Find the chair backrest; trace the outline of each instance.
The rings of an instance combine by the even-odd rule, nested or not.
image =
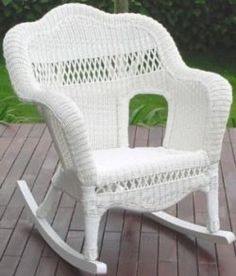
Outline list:
[[[163,95],[164,68],[159,55],[158,42],[164,29],[160,24],[144,16],[133,14],[113,15],[105,13],[89,6],[78,4],[67,4],[54,9],[38,21],[28,43],[28,51],[34,75],[36,79],[42,86],[60,93],[64,93],[75,101],[83,112],[88,129],[90,143],[94,149],[128,145],[128,125],[129,99],[138,93],[149,93],[158,88]]]
[[[129,101],[135,95],[141,93],[157,93],[164,96],[168,103],[168,117],[163,146],[177,149],[192,150],[205,149],[214,162],[219,160],[224,128],[226,123],[231,95],[230,85],[217,75],[188,68],[183,61],[172,38],[162,25],[148,17],[136,14],[108,14],[91,7],[80,4],[65,4],[54,9],[48,13],[40,20],[30,23],[25,23],[17,25],[8,32],[4,40],[4,53],[12,82],[19,97],[26,100],[36,102],[42,87],[47,92],[40,95],[46,99],[48,93],[52,92],[54,98],[56,93],[64,94],[75,102],[83,113],[86,122],[91,149],[99,149],[124,146],[128,146],[128,125]],[[45,108],[44,113],[61,158],[66,159],[67,167],[73,166],[64,132],[61,127],[61,122]],[[221,101],[215,101],[215,94],[227,93],[224,114],[221,108]],[[58,101],[63,102],[62,97],[58,97]]]

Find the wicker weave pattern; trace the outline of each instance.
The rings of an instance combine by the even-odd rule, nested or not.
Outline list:
[[[210,216],[210,224],[217,228],[217,181],[210,176],[216,174],[224,132],[232,99],[232,91],[228,82],[217,74],[188,68],[182,60],[172,38],[161,24],[145,16],[134,14],[110,15],[85,5],[75,4],[67,4],[54,9],[37,22],[20,24],[9,31],[4,40],[4,53],[11,80],[18,96],[23,100],[35,103],[39,105],[45,117],[63,166],[53,181],[53,185],[74,196],[82,204],[87,232],[91,234],[91,221],[99,223],[101,214],[110,207],[115,206],[129,207],[141,210],[160,210],[175,203],[192,191],[199,190],[209,191],[209,197],[216,205],[215,211],[211,206]],[[138,167],[141,159],[135,160],[120,170],[114,165],[114,170],[101,170],[95,156],[98,149],[103,159],[106,151],[112,148],[123,148],[122,157],[124,161],[129,157],[128,140],[128,124],[129,100],[138,93],[151,93],[163,95],[168,101],[169,112],[165,138],[163,146],[167,149],[174,149],[176,153],[181,153],[177,160],[173,155],[153,163],[148,157],[144,168]],[[85,253],[88,259],[96,259],[96,225],[93,238],[86,238]],[[115,156],[110,155],[111,166]]]
[[[128,191],[138,189],[147,188],[154,185],[158,185],[164,183],[167,185],[172,182],[178,182],[181,180],[189,179],[200,175],[204,175],[206,172],[206,167],[195,167],[197,168],[192,168],[179,170],[168,172],[162,172],[157,174],[142,176],[144,177],[134,178],[122,181],[118,181],[114,183],[110,183],[110,182],[107,184],[97,188],[96,191],[98,193],[111,193],[123,191]]]
[[[32,64],[35,77],[38,82],[46,86],[59,86],[73,85],[85,83],[101,82],[118,80],[124,78],[131,77],[159,70],[161,70],[160,62],[158,58],[158,54],[157,49],[147,49],[146,51],[132,52],[126,54],[91,58],[71,60],[68,61],[44,63],[40,62],[37,63],[33,62]]]
[[[157,148],[153,148],[118,149],[100,150],[93,153],[98,176],[97,185],[99,187],[96,192],[112,192],[137,189],[154,185],[158,185],[161,183],[167,183],[189,178],[194,177],[207,172],[206,168],[208,167],[209,161],[205,152],[203,151],[197,151],[193,152],[169,150],[161,147]]]

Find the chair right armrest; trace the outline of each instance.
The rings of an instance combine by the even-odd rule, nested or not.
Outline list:
[[[89,145],[87,132],[86,127],[83,116],[78,107],[72,100],[64,95],[53,92],[40,91],[31,94],[36,95],[31,98],[31,101],[49,110],[52,115],[56,118],[60,125],[72,159],[79,181],[83,184],[88,186],[92,186],[96,184],[96,171],[93,158],[91,149]]]

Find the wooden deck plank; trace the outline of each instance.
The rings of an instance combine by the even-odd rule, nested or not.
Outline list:
[[[17,266],[20,259],[20,257],[12,256],[3,256],[3,257],[0,263],[0,275],[3,276],[13,276]]]
[[[142,220],[141,231],[139,249],[138,264],[137,271],[137,275],[141,276],[142,275],[150,275],[150,276],[158,274],[158,258],[159,234],[159,225],[152,220],[143,215]],[[162,141],[162,129],[158,129],[156,132],[154,128],[152,128],[147,132],[146,130],[143,134],[146,139],[143,139],[143,144],[140,146],[144,146],[155,147],[160,146]],[[139,135],[139,133],[136,134]],[[136,139],[137,140],[138,136]]]
[[[218,275],[217,264],[217,258],[215,244],[199,239],[197,239],[197,262],[200,276],[201,275],[217,276]],[[204,193],[200,192],[196,192],[194,195],[194,199],[195,219],[195,223],[202,225],[206,225],[207,212],[206,211],[206,198]]]
[[[51,139],[43,123],[38,125],[14,125],[9,128],[0,129],[0,174],[0,178],[2,187],[0,191],[0,258],[0,275],[7,276],[13,275],[46,276],[53,275],[60,276],[89,275],[74,268],[57,256],[45,243],[31,224],[26,221],[26,214],[20,194],[13,184],[18,178],[26,179],[38,202],[42,200],[48,188],[50,180],[57,164],[58,158],[54,148],[51,144]],[[124,211],[120,209],[111,209],[102,221],[99,235],[100,259],[108,264],[108,275],[150,276],[155,275],[165,275],[228,276],[235,275],[236,259],[234,246],[213,244],[179,235],[172,231],[145,218],[139,213],[127,211],[124,216]],[[236,230],[236,215],[235,200],[236,190],[235,186],[236,172],[236,130],[229,130],[225,135],[222,153],[219,196],[220,204],[221,229]],[[59,194],[51,216],[54,226],[62,237],[66,239],[71,246],[81,252],[84,241],[84,229],[78,204],[74,206],[75,202],[68,196]],[[203,193],[195,193],[194,197],[190,196],[178,204],[178,216],[204,225],[206,214],[206,207]],[[160,128],[145,129],[138,127],[130,126],[130,146],[147,146],[155,147],[161,145],[164,129]],[[167,210],[174,215],[177,208],[173,207]]]
[[[4,252],[7,244],[11,235],[12,230],[10,229],[0,229],[0,259],[1,259]]]
[[[173,231],[165,227],[160,225],[159,227],[160,231],[159,236],[160,234],[159,251],[159,262],[171,262],[176,263],[176,268],[177,266],[177,256],[176,237],[176,233]]]
[[[132,147],[134,146],[135,140],[136,130],[136,126],[132,126],[134,125],[130,126],[129,127],[129,146]]]
[[[235,159],[236,153],[235,142],[233,134],[233,130],[231,133],[228,129],[226,132],[226,136],[228,137],[228,142],[225,142],[224,145],[222,149],[221,161],[222,173],[223,181],[225,192],[226,205],[228,210],[230,227],[233,232],[236,233],[236,226],[234,222],[233,222],[236,211],[235,203],[236,197],[236,189],[235,185],[236,173],[236,157]],[[234,242],[234,251],[236,255],[236,246]]]
[[[135,135],[135,142],[134,140],[135,147],[146,147],[148,144],[149,130],[148,128],[138,127],[137,127]]]
[[[73,211],[73,208],[58,208],[55,218],[52,225],[53,225],[54,230],[56,231],[63,240],[65,240],[66,237],[69,229],[69,226],[71,219]],[[52,257],[56,258],[57,256],[55,252],[48,246],[46,244],[46,246],[44,249],[43,256],[46,257]]]
[[[164,271],[166,276],[170,275],[173,276],[177,275],[177,248],[176,233],[161,225],[159,225],[152,221],[152,226],[150,226],[150,220],[148,230],[153,229],[154,232],[158,231],[156,230],[158,227],[159,234],[158,255],[157,274],[162,275]],[[157,147],[162,145],[164,134],[164,128],[150,128],[148,145],[151,147]],[[171,210],[172,215],[176,215],[176,207],[174,206],[168,209],[168,213]],[[147,231],[147,225],[144,230]],[[144,224],[143,227],[144,229]]]
[[[28,231],[24,231],[27,224],[27,220],[26,222],[24,216],[21,212],[24,206],[22,198],[18,189],[16,189],[9,204],[11,206],[15,207],[19,209],[21,214],[18,222],[14,230],[13,234],[6,250],[6,254],[12,255],[20,255],[24,247],[24,243],[27,239],[27,235],[25,235]],[[30,188],[33,188],[34,184],[41,185],[41,183],[35,181],[39,175],[41,167],[43,171],[42,165],[48,153],[49,147],[51,143],[51,139],[49,139],[48,133],[45,132],[40,140],[36,149],[21,179],[25,179],[29,185]]]
[[[42,257],[38,266],[37,271],[35,275],[38,276],[54,276],[57,264],[58,259],[52,258]]]
[[[226,194],[227,198],[228,206],[230,210],[230,213],[236,213],[236,203],[235,205],[236,199],[236,187],[235,183],[236,175],[236,170],[234,156],[234,148],[235,146],[229,142],[228,143],[224,143],[224,148],[223,146],[222,152],[221,163],[223,171],[223,177],[226,189]]]
[[[53,227],[63,240],[65,240],[69,230],[69,227],[73,211],[73,208],[68,208],[62,207],[64,208],[58,208],[55,218],[53,222]],[[42,255],[39,265],[36,275],[40,269],[40,266],[42,266],[42,262],[47,262],[45,261],[50,260],[50,275],[55,275],[58,265],[60,261],[60,257],[47,245],[45,245]]]
[[[7,176],[7,177],[3,183],[2,189],[3,188],[12,186],[12,182],[15,182],[22,173],[24,170],[26,165],[29,161],[31,157],[33,151],[37,143],[37,141],[30,141],[30,144],[27,143],[27,137],[26,140],[21,149],[16,159],[13,163],[12,167]],[[1,228],[14,228],[20,214],[19,209],[11,206],[7,206],[2,217],[1,216],[0,227]],[[5,245],[4,251],[2,253],[5,251],[10,241],[9,241],[14,231],[10,231],[9,234],[9,239]],[[33,127],[29,125],[27,129],[31,129]],[[11,197],[11,193],[7,194],[10,196],[9,198]],[[5,201],[7,202],[6,198],[6,194],[5,197]],[[3,229],[2,229],[0,230],[2,233]],[[14,189],[12,189],[13,193]]]
[[[218,273],[217,266],[215,264],[205,263],[201,263],[199,266],[199,275],[202,276],[211,276],[209,275],[215,276],[219,275]]]
[[[79,271],[65,262],[66,261],[61,260],[61,262],[59,264],[58,269],[56,275],[57,276],[66,276],[64,275],[72,276],[76,276],[80,275],[82,276],[82,272],[77,272]]]
[[[67,234],[66,239],[67,242],[71,247],[79,252],[82,252],[82,249],[84,241],[84,231],[71,231],[69,230]],[[54,276],[55,275],[57,276],[62,275],[78,275],[78,270],[73,267],[61,259],[60,259],[58,264],[57,265]]]
[[[154,276],[158,274],[158,265],[157,267],[158,261],[158,233],[142,232],[141,234],[139,252],[138,264],[137,275],[140,276],[145,275]]]
[[[37,231],[33,230],[30,234],[29,238],[24,249],[22,257],[17,268],[16,275],[34,275],[36,272],[44,249],[46,244],[38,233]],[[50,180],[55,169],[58,159],[57,155],[55,151],[54,147],[50,147],[47,157],[42,167],[39,175],[34,186],[32,191],[36,199],[40,202],[43,198],[48,188]],[[29,228],[30,230],[30,225]]]
[[[139,246],[141,230],[142,214],[130,211],[126,211],[125,214],[123,231],[122,232],[122,237],[121,241],[117,275],[123,275],[121,276],[130,275],[136,275],[138,266],[137,265],[139,254]],[[148,142],[149,129],[137,127],[135,134],[134,145],[136,147],[143,147],[147,146]]]
[[[53,146],[50,146],[47,156],[43,164],[34,186],[32,192],[38,204],[40,204],[44,197],[48,189],[49,185],[49,184],[54,173],[57,165],[58,163],[58,157],[54,147]]]
[[[82,214],[81,209],[78,203],[77,202],[75,209],[72,219],[70,227],[70,230],[79,231],[83,231],[84,229],[84,222],[82,218]]]
[[[19,124],[12,124],[8,125],[5,129],[5,130],[1,135],[1,137],[6,137],[10,138],[14,137],[20,128],[22,126]]]
[[[16,275],[32,275],[36,272],[39,261],[41,257],[42,251],[45,245],[44,241],[41,238],[37,240],[37,232],[35,231],[32,232],[32,224],[25,222],[24,211],[21,218],[18,222],[16,229],[19,229],[11,238],[15,240],[10,241],[9,245],[5,253],[6,254],[11,254],[11,252],[15,252],[15,254],[22,256],[20,260],[19,265],[17,268]],[[53,147],[50,147],[45,160],[38,175],[37,179],[33,188],[33,192],[38,201],[42,199],[46,191],[53,172],[57,163],[58,158]],[[32,250],[32,255],[35,255],[35,258],[32,263],[30,253]],[[22,242],[14,242],[20,236]],[[29,268],[23,268],[30,262]],[[21,225],[23,221],[24,223],[19,228],[18,224],[20,223]],[[35,241],[38,240],[38,243]],[[38,249],[36,249],[38,245]]]
[[[67,232],[65,236],[64,237],[62,236],[64,235],[59,233],[61,237],[66,239],[68,242],[72,247],[82,253],[84,241],[84,229],[79,231],[76,231],[72,230],[71,232],[71,227],[75,227],[74,225],[72,226],[72,221],[75,220],[73,216],[74,215],[71,215],[70,220],[66,223],[68,231]],[[107,220],[107,212],[102,218],[100,223],[100,227],[98,237],[98,247],[99,257],[101,254],[102,246],[105,233],[105,229]],[[76,269],[72,269],[72,270],[68,267],[69,265],[64,262],[64,261],[60,259],[56,270],[55,275],[63,275],[64,271],[68,270],[68,269],[72,271],[71,272],[72,273],[76,273]],[[76,211],[76,207],[74,208],[64,208],[66,209],[70,209],[71,214],[73,213],[73,211],[75,215]],[[79,227],[81,227],[80,220],[81,222],[82,218],[79,214],[79,219],[78,223]],[[91,275],[84,272],[80,272],[80,275]],[[77,205],[77,209],[80,214],[80,212],[78,206]],[[59,227],[60,231],[64,227]],[[82,225],[83,227],[83,222]]]
[[[65,193],[64,192],[60,203],[60,207],[63,208],[74,208],[75,206],[75,200]]]
[[[47,157],[41,168],[40,172],[37,178],[33,187],[32,192],[33,193],[36,200],[40,203],[44,197],[48,189],[50,181],[55,170],[58,161],[58,157],[55,150],[53,146],[51,146],[47,154]],[[29,232],[29,237],[27,241],[26,246],[23,252],[23,255],[28,246],[32,238],[34,241],[34,231],[30,233]],[[42,239],[40,244],[41,248],[41,253],[40,251],[38,252],[39,256],[37,256],[40,260],[43,250],[46,245],[44,241]],[[59,203],[55,201],[54,205],[54,209],[56,209],[56,205]],[[23,215],[22,214],[22,218],[25,219]],[[29,228],[31,227],[29,224]]]
[[[141,216],[140,214],[135,212],[127,211],[125,215],[124,228],[123,228],[119,258],[118,268],[117,275],[121,276],[125,276],[136,275],[137,270],[137,266],[139,251],[139,246],[141,226]]]
[[[0,137],[0,161],[1,161],[3,157],[11,142],[11,138],[10,140],[9,137]]]
[[[27,166],[23,174],[19,179],[21,179],[25,180],[30,188],[32,189],[42,166],[43,162],[44,162],[48,152],[51,144],[51,140],[49,136],[48,132],[45,131],[41,138],[39,138],[37,146],[33,153],[32,157],[27,165]],[[21,194],[20,195],[19,189],[16,189],[9,203],[10,206],[12,206],[20,208],[24,207]]]
[[[26,246],[23,254],[21,257],[18,267],[17,267],[15,275],[17,276],[34,275],[35,275],[41,256],[45,243],[38,232],[35,230],[33,230]]]
[[[8,256],[8,255],[12,256],[16,256],[20,257],[24,249],[32,230],[32,226],[29,222],[25,220],[20,218],[16,226],[9,242],[6,248],[5,255]]]
[[[148,140],[148,146],[151,147],[158,147],[162,145],[163,137],[163,128],[159,127],[159,128],[154,127],[156,128],[150,128]]]
[[[38,138],[27,138],[24,145],[23,146],[12,167],[7,177],[3,183],[3,187],[5,186],[10,187],[12,184],[14,187],[14,192],[16,188],[16,181],[21,178],[22,174],[23,174],[26,167],[38,143]],[[0,222],[0,228],[14,228],[16,222],[19,215],[21,211],[20,208],[10,205],[11,206],[8,205],[5,212],[3,217]],[[12,196],[8,198],[9,199],[5,198],[5,202],[8,204]],[[12,215],[14,212],[15,216],[13,218]]]
[[[70,246],[79,252],[83,252],[82,251],[84,240],[84,231],[69,231],[67,236],[66,240]],[[60,260],[55,275],[58,276],[62,276],[67,275],[74,276],[81,275],[81,271],[78,270],[73,267],[61,259]]]
[[[196,242],[194,238],[190,237],[183,236],[179,234],[178,235],[178,266],[179,274],[182,275],[186,275],[197,276],[198,274],[197,257]],[[192,194],[191,193],[189,196],[188,196],[178,203],[177,211],[178,213],[178,217],[186,220],[192,222],[194,221],[193,198]]]
[[[109,232],[121,232],[123,227],[124,215],[124,210],[122,209],[115,208],[110,210],[109,210],[107,223],[105,232],[106,231]]]
[[[159,228],[159,252],[158,269],[158,273],[159,275],[163,275],[163,271],[166,271],[166,276],[173,276],[177,275],[178,268],[177,263],[177,249],[176,234],[175,232],[170,230],[165,227],[160,225]]]
[[[30,134],[29,132],[29,137],[38,138],[40,138],[42,134],[45,130],[46,127],[45,124],[41,123],[37,123],[39,124],[34,124],[32,129],[31,130]]]
[[[119,261],[120,254],[124,254],[121,250],[121,240],[122,236],[121,232],[123,231],[124,226],[124,222],[126,215],[123,209],[113,209],[109,211],[107,217],[107,221],[105,230],[104,239],[102,246],[100,255],[100,259],[104,262],[111,263],[111,266],[108,267],[108,271],[109,275],[115,275],[117,274],[117,270],[119,267],[118,261]],[[130,126],[129,129],[129,143],[130,147],[134,147],[136,140],[135,141],[137,129],[135,126]],[[113,249],[115,253],[111,254],[111,252]],[[123,264],[120,266],[123,267]]]
[[[223,275],[231,276],[235,275],[236,260],[235,255],[234,246],[232,245],[228,245],[218,244],[216,245],[217,253],[217,258],[218,272],[220,276],[225,276]],[[227,201],[226,188],[223,177],[222,167],[221,165],[220,172],[219,180],[220,184],[219,196],[220,204],[220,217],[221,227],[222,229],[231,230],[230,215],[230,211],[228,207]]]
[[[105,232],[103,244],[102,246],[100,259],[104,262],[110,264],[108,268],[108,275],[112,276],[114,275],[115,276],[117,272],[117,267],[119,256],[120,248],[121,236],[121,232]]]
[[[124,226],[125,214],[124,210],[115,208],[117,209],[113,209],[109,210],[107,217],[107,221],[105,230],[104,239],[101,249],[100,258],[103,262],[111,263],[111,266],[108,267],[108,271],[109,275],[117,275],[118,266],[119,266],[118,262],[119,260],[120,254],[123,254],[121,250],[121,245],[122,233]],[[134,147],[136,141],[135,141],[137,129],[135,126],[129,126],[129,143],[130,147]],[[112,253],[112,250],[114,250],[114,253]]]
[[[121,252],[122,255],[121,246],[121,238],[122,234],[121,233],[123,229],[124,225],[125,214],[124,210],[120,209],[113,209],[108,211],[107,217],[107,221],[102,245],[100,255],[100,259],[105,262],[111,263],[112,264],[108,269],[109,276],[110,275],[115,275],[117,274],[118,264],[118,260]],[[135,141],[136,130],[137,131],[135,126],[130,126],[129,129],[129,143],[130,147],[134,147]],[[111,254],[111,252],[113,249],[115,253]]]
[[[98,250],[99,260],[101,257],[101,252],[103,244],[104,239],[105,231],[106,226],[108,217],[108,212],[106,212],[103,216],[101,220],[99,229],[98,238]],[[82,249],[83,251],[83,246]]]
[[[10,146],[5,154],[3,159],[0,162],[0,184],[2,187],[2,184],[6,177],[12,165],[15,161],[21,149],[24,144],[27,137],[32,127],[32,125],[22,125],[18,131],[17,132]]]
[[[0,138],[6,129],[8,127],[2,124],[0,124]]]
[[[161,146],[163,138],[163,129],[161,128],[150,128],[147,139],[147,146],[150,147],[156,147]],[[157,223],[150,219],[145,216],[143,216],[142,225],[142,233],[145,232],[149,232],[156,233],[158,236],[159,232],[159,226]]]

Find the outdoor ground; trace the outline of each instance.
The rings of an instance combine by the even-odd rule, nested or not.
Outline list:
[[[32,223],[28,222],[22,198],[16,186],[16,180],[25,179],[38,203],[42,200],[46,192],[58,161],[58,157],[53,146],[49,133],[44,124],[13,124],[6,128],[0,125],[0,261],[0,276],[93,276],[77,270],[65,262],[47,246]],[[120,209],[113,209],[108,211],[102,220],[99,235],[99,259],[108,265],[108,276],[221,276],[235,276],[236,264],[235,245],[217,244],[179,234],[144,217],[142,213],[127,211]],[[236,151],[236,129],[228,129],[225,136],[220,165],[220,186],[219,193],[221,229],[236,231],[236,165],[235,161]],[[84,227],[81,218],[79,205],[72,199],[64,194],[59,194],[55,202],[50,218],[54,228],[62,238],[78,251],[83,250],[84,236]],[[206,204],[204,193],[197,192],[188,196],[176,205],[167,210],[182,219],[204,225],[206,218]],[[131,126],[130,131],[130,145],[135,147],[146,146],[160,146],[165,131],[161,128],[143,128]]]
[[[3,120],[11,122],[41,122],[42,120],[35,107],[31,105],[20,103],[13,93],[12,90],[4,63],[3,58],[0,58],[0,121]],[[162,97],[150,95],[139,95],[132,100],[130,106],[130,120],[131,124],[145,124],[149,125],[162,124],[165,120],[167,113],[167,106],[166,101]],[[236,92],[236,54],[222,53],[213,53],[203,54],[197,53],[199,54],[184,54],[184,59],[189,66],[199,68],[210,71],[217,72],[229,80],[234,90],[234,95]],[[235,98],[232,107],[228,125],[232,127],[236,127],[236,101]]]

